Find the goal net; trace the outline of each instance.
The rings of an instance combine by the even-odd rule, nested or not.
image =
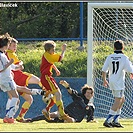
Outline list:
[[[102,67],[106,58],[109,54],[113,53],[113,45],[114,41],[120,39],[124,41],[125,47],[124,52],[130,59],[133,63],[133,7],[132,9],[133,3],[88,3],[88,29],[87,34],[88,32],[87,39],[88,48],[87,67],[87,82],[88,84],[93,86],[95,90],[94,102],[95,108],[96,106],[95,112],[95,116],[98,117],[107,117],[108,112],[114,101],[111,90],[108,88],[106,88],[102,85],[103,83],[101,75],[102,75]],[[129,74],[126,73],[126,80],[125,87],[126,85],[125,96],[126,100],[122,109],[121,119],[122,118],[133,118],[133,81],[130,79]]]

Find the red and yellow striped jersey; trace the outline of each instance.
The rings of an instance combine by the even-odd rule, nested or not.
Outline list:
[[[52,67],[55,62],[60,62],[61,58],[61,56],[60,55],[55,53],[56,54],[50,54],[47,52],[45,52],[42,57],[42,61],[40,67],[40,71],[42,75],[46,75],[44,74],[51,75],[52,73]]]

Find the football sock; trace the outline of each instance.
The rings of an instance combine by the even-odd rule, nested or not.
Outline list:
[[[56,105],[57,105],[60,116],[61,116],[65,115],[63,103],[60,99],[60,101],[56,101]]]
[[[11,99],[10,106],[8,114],[9,119],[10,118],[14,118],[14,116],[16,112],[16,110],[15,110],[18,100],[19,99],[14,97]]]
[[[121,113],[121,109],[117,110],[117,113],[114,117],[113,121],[117,123],[118,123],[119,117]]]
[[[32,96],[33,95],[44,95],[45,93],[45,91],[40,89],[31,89]]]
[[[40,82],[38,84],[42,89],[42,83]]]
[[[15,114],[17,112],[19,108],[19,104],[18,103],[15,107]]]
[[[53,99],[51,98],[48,103],[46,107],[46,110],[49,112],[52,107],[53,107],[55,103]]]
[[[109,114],[107,117],[106,121],[109,123],[111,122],[113,118],[116,114],[117,112],[110,109]]]
[[[23,118],[24,118],[25,115],[30,107],[30,105],[26,100],[23,104],[19,114],[17,118],[19,120]]]
[[[6,104],[6,116],[8,116],[8,113],[10,106],[11,99],[9,97]]]

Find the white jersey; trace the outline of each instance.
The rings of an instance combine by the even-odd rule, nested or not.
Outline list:
[[[115,53],[110,55],[107,57],[102,69],[102,71],[106,72],[106,74],[109,70],[109,81],[110,89],[115,90],[124,90],[125,88],[125,72],[133,73],[133,66],[131,62],[127,56],[122,53],[122,51],[115,51]]]
[[[0,73],[0,88],[4,91],[8,91],[12,89],[15,89],[16,87],[16,85],[13,79],[11,72],[12,69],[15,69],[15,65],[13,64],[11,65],[5,70],[1,72]],[[9,61],[7,57],[4,53],[0,51],[0,71],[4,69],[5,66]]]

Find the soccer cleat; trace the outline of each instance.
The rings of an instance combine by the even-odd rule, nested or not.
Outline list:
[[[106,120],[103,124],[103,126],[111,128],[113,127],[112,124],[113,123],[108,123]]]
[[[71,117],[66,114],[62,116],[61,115],[60,119],[63,119],[65,123],[74,123],[75,121],[75,119]]]
[[[51,120],[49,113],[46,109],[43,109],[42,112],[46,118],[47,120]]]
[[[116,122],[113,121],[112,124],[113,127],[119,127],[124,128],[120,123]]]
[[[17,119],[16,117],[16,121],[19,122],[23,123],[27,123],[27,122],[29,118],[27,119],[23,119],[25,118]]]
[[[26,118],[24,123],[32,123],[34,121],[30,118],[27,119]]]
[[[4,123],[15,123],[14,120],[14,118],[11,118],[5,117],[3,120]]]

